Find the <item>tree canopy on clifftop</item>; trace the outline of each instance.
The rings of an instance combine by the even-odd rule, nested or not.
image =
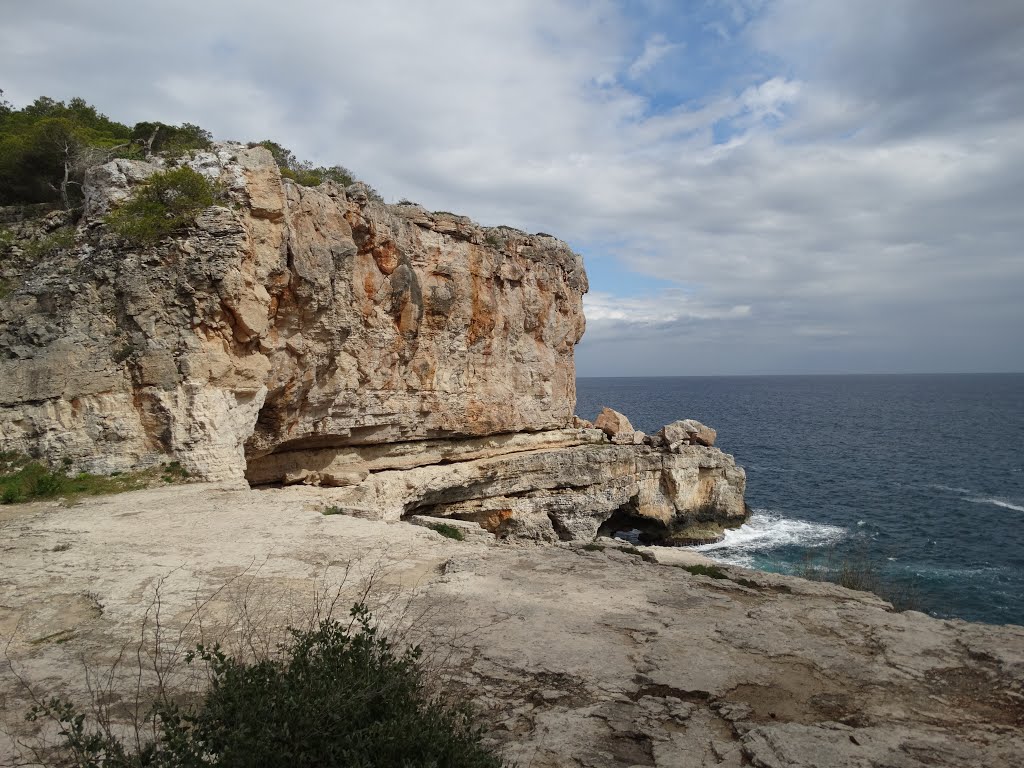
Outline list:
[[[18,110],[4,99],[0,89],[0,205],[47,203],[69,209],[80,207],[85,172],[90,167],[118,157],[145,159],[153,155],[179,157],[189,152],[209,148],[213,138],[210,132],[195,124],[172,125],[156,121],[139,122],[131,126],[112,120],[81,98],[76,97],[65,103],[45,96]],[[355,181],[354,174],[342,166],[321,167],[297,159],[294,153],[276,142],[265,140],[259,143],[271,151],[283,175],[305,186],[314,186],[329,180],[345,186]]]

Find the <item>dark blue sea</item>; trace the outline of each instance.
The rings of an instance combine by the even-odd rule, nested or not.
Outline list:
[[[577,414],[591,420],[605,404],[626,414],[636,428],[651,433],[669,421],[692,417],[718,430],[718,445],[747,470],[747,500],[754,513],[743,527],[727,532],[723,542],[698,548],[709,556],[726,562],[776,572],[798,572],[809,560],[825,564],[846,558],[869,559],[888,583],[911,588],[919,608],[935,616],[987,622],[1024,624],[1024,374],[632,378],[578,378]]]

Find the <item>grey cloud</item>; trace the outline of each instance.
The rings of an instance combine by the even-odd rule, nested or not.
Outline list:
[[[0,87],[19,104],[39,95],[84,96],[117,118],[199,122],[223,138],[275,138],[315,162],[346,164],[392,199],[406,196],[433,208],[462,211],[482,221],[556,233],[572,242],[612,244],[624,267],[686,287],[689,314],[672,305],[682,293],[614,297],[606,285],[580,352],[581,372],[619,374],[619,362],[651,374],[779,371],[1023,369],[1024,219],[1024,5],[1018,2],[788,0],[723,3],[739,23],[753,18],[746,37],[768,61],[740,88],[709,93],[703,102],[652,115],[645,100],[621,86],[631,62],[627,14],[613,3],[525,1],[513,4],[458,2],[293,3],[287,11],[268,0],[238,6],[185,0],[159,16],[124,0],[93,4],[56,0],[46,4],[9,3],[0,32]],[[737,133],[727,145],[712,145],[712,124],[729,120]],[[660,322],[631,322],[649,306]]]
[[[758,46],[799,68],[807,76],[826,83],[859,102],[870,114],[856,114],[856,119],[874,138],[939,133],[1006,120],[1016,121],[1024,108],[1024,52],[1021,31],[1024,26],[1024,5],[1016,0],[987,0],[981,3],[958,0],[861,0],[857,2],[818,2],[814,0],[781,0],[759,19],[751,32]]]

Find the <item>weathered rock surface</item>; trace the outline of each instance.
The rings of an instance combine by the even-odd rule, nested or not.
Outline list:
[[[220,144],[215,152],[198,154],[188,164],[227,187],[226,204],[205,210],[188,234],[145,249],[125,247],[105,232],[101,216],[158,168],[154,165],[121,159],[88,172],[85,209],[74,246],[30,266],[0,308],[0,450],[17,450],[95,471],[124,470],[172,456],[194,473],[211,478],[242,478],[247,462],[279,451],[557,429],[571,424],[575,398],[573,348],[584,328],[581,299],[588,286],[580,258],[556,238],[504,228],[483,229],[465,218],[373,202],[358,184],[346,191],[328,183],[312,190],[283,180],[269,153],[264,149]]]
[[[604,523],[643,528],[652,540],[669,539],[674,531],[702,521],[717,526],[739,525],[745,518],[745,473],[727,453],[698,446],[678,445],[672,450],[641,445],[611,443],[600,429],[579,429],[446,441],[434,441],[276,454],[252,463],[250,481],[298,483],[339,486],[331,489],[332,503],[348,514],[394,521],[413,514],[474,521],[501,537],[551,542],[561,540],[594,540]]]
[[[676,421],[663,427],[656,435],[663,444],[671,446],[682,444],[702,445],[710,447],[714,446],[717,436],[715,430],[697,421],[690,419]]]
[[[70,509],[40,504],[0,508],[0,640],[14,669],[42,695],[53,693],[88,702],[82,657],[102,674],[127,646],[114,686],[130,703],[137,680],[132,666],[147,610],[146,648],[152,647],[153,597],[159,589],[163,637],[180,652],[198,638],[197,605],[203,605],[203,635],[239,652],[283,636],[285,625],[306,622],[321,598],[341,588],[340,614],[374,582],[369,599],[385,624],[449,660],[445,685],[464,693],[485,719],[487,737],[517,764],[536,768],[658,766],[866,768],[1017,767],[1024,752],[1024,629],[939,620],[915,612],[899,613],[872,595],[825,584],[726,567],[722,580],[693,575],[682,568],[650,563],[617,548],[495,546],[482,540],[453,541],[423,527],[320,513],[333,490],[302,487],[255,491],[192,484],[85,501]],[[17,762],[12,735],[32,744],[23,715],[32,703],[5,663],[0,670],[0,733],[0,764]],[[185,669],[166,665],[164,674],[181,681]]]
[[[225,188],[225,205],[206,208],[189,231],[150,248],[129,248],[107,232],[102,218],[160,167],[123,158],[88,171],[85,210],[71,247],[54,250],[16,276],[19,285],[0,308],[0,447],[95,472],[124,471],[173,458],[199,478],[248,480],[252,485],[305,484],[343,489],[337,503],[352,513],[389,519],[420,513],[476,521],[497,534],[535,540],[592,539],[614,515],[623,524],[651,526],[653,537],[696,522],[737,523],[743,519],[744,474],[729,456],[711,448],[715,432],[691,420],[667,426],[657,442],[634,430],[627,417],[606,407],[593,426],[575,416],[574,346],[583,332],[582,297],[588,286],[581,259],[559,240],[502,227],[485,229],[450,213],[431,214],[415,204],[389,206],[373,201],[364,186],[306,188],[282,179],[268,151],[239,145],[218,145],[216,151],[196,154],[187,163]],[[69,223],[66,214],[50,214],[32,234],[38,238]]]
[[[595,420],[594,427],[604,432],[613,442],[629,444],[634,442],[635,430],[626,416],[605,406]]]

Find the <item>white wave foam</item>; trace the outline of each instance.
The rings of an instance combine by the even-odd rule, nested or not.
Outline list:
[[[988,504],[1016,511],[1024,512],[1024,506],[1017,505],[1000,499],[990,498],[975,497],[967,499],[967,500],[974,503],[984,504]]]
[[[939,484],[930,484],[928,487],[933,489],[965,495],[975,493],[972,491],[967,489]]]
[[[782,546],[793,545],[809,548],[826,546],[842,539],[848,532],[842,527],[787,518],[767,510],[755,510],[747,522],[739,528],[726,530],[722,541],[692,548],[724,562],[746,566],[752,565],[754,554]]]

